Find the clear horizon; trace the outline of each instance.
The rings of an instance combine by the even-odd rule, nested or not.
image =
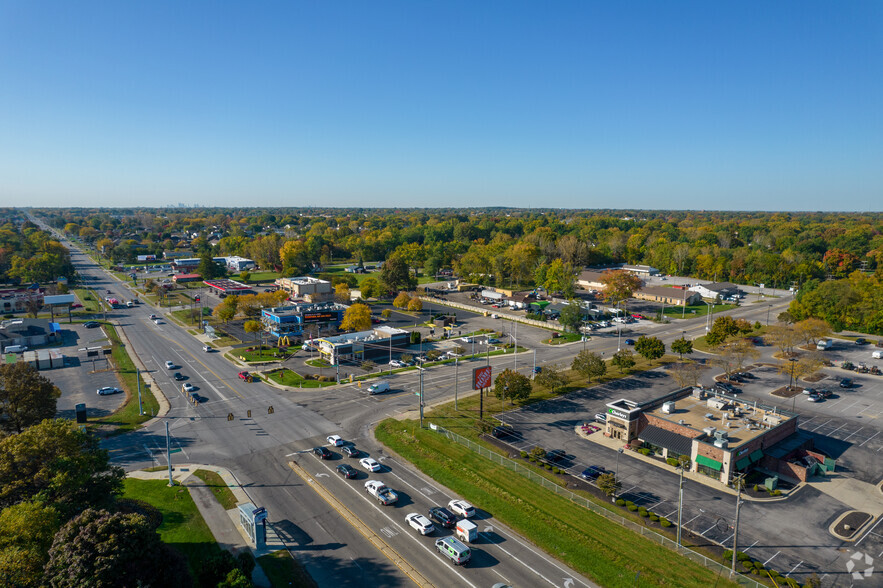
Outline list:
[[[134,5],[95,0],[72,4],[58,1],[39,3],[16,2],[0,5],[0,206],[57,207],[201,207],[523,208],[793,212],[877,212],[883,195],[883,5],[872,1],[833,5],[818,1],[769,3],[636,2],[624,5],[572,1],[540,6],[529,2],[416,4],[404,2],[312,4],[308,3],[162,2]]]

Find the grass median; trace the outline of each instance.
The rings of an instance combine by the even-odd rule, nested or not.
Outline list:
[[[202,469],[198,469],[193,472],[194,475],[205,483],[206,487],[210,488],[212,493],[225,510],[230,510],[236,508],[238,504],[236,499],[233,493],[218,473],[211,471]]]
[[[588,511],[518,475],[430,430],[419,428],[418,422],[389,419],[380,423],[375,432],[377,439],[417,466],[423,472],[471,502],[492,513],[494,517],[528,538],[541,548],[601,585],[611,588],[639,586],[677,586],[683,588],[704,588],[715,584],[722,587],[735,585],[705,568],[677,555],[670,550]]]

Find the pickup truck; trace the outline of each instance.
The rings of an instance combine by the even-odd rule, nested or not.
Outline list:
[[[378,480],[370,480],[365,483],[366,492],[378,499],[381,505],[388,505],[397,501],[398,497],[396,493]]]

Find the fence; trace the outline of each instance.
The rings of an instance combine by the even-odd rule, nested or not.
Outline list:
[[[710,558],[682,546],[678,546],[676,542],[641,525],[603,508],[525,467],[460,435],[431,423],[430,427],[458,444],[462,445],[499,465],[519,474],[569,500],[621,526],[629,529],[654,542],[664,546],[720,575],[725,574],[729,576],[730,568]],[[736,574],[731,580],[742,586],[753,588],[767,588],[762,584],[741,574]]]
[[[492,309],[492,311],[482,308],[451,301],[444,300],[423,296],[418,297],[425,302],[430,302],[435,304],[448,306],[465,310],[482,315],[492,313],[503,319],[517,322],[546,329],[558,331],[565,331],[564,325],[530,319],[501,312],[502,309]]]

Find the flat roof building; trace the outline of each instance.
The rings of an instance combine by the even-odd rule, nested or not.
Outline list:
[[[324,329],[337,329],[342,321],[344,313],[348,307],[335,302],[324,302],[320,303],[303,303],[263,309],[261,319],[267,331],[272,335],[278,338],[286,337],[295,337],[299,339],[303,337],[305,327],[315,324],[317,333]]]
[[[213,280],[205,280],[204,283],[215,291],[220,294],[229,295],[252,294],[252,290],[246,285],[229,279],[217,279]]]
[[[368,331],[349,333],[318,339],[318,348],[321,355],[334,366],[340,363],[350,363],[359,364],[366,360],[384,359],[388,361],[401,353],[401,348],[410,344],[410,332],[403,330],[383,325]]]
[[[309,302],[322,302],[331,300],[333,296],[333,289],[329,281],[319,279],[311,277],[293,277],[291,278],[279,278],[274,281],[277,286],[290,294],[292,298],[300,299]]]

